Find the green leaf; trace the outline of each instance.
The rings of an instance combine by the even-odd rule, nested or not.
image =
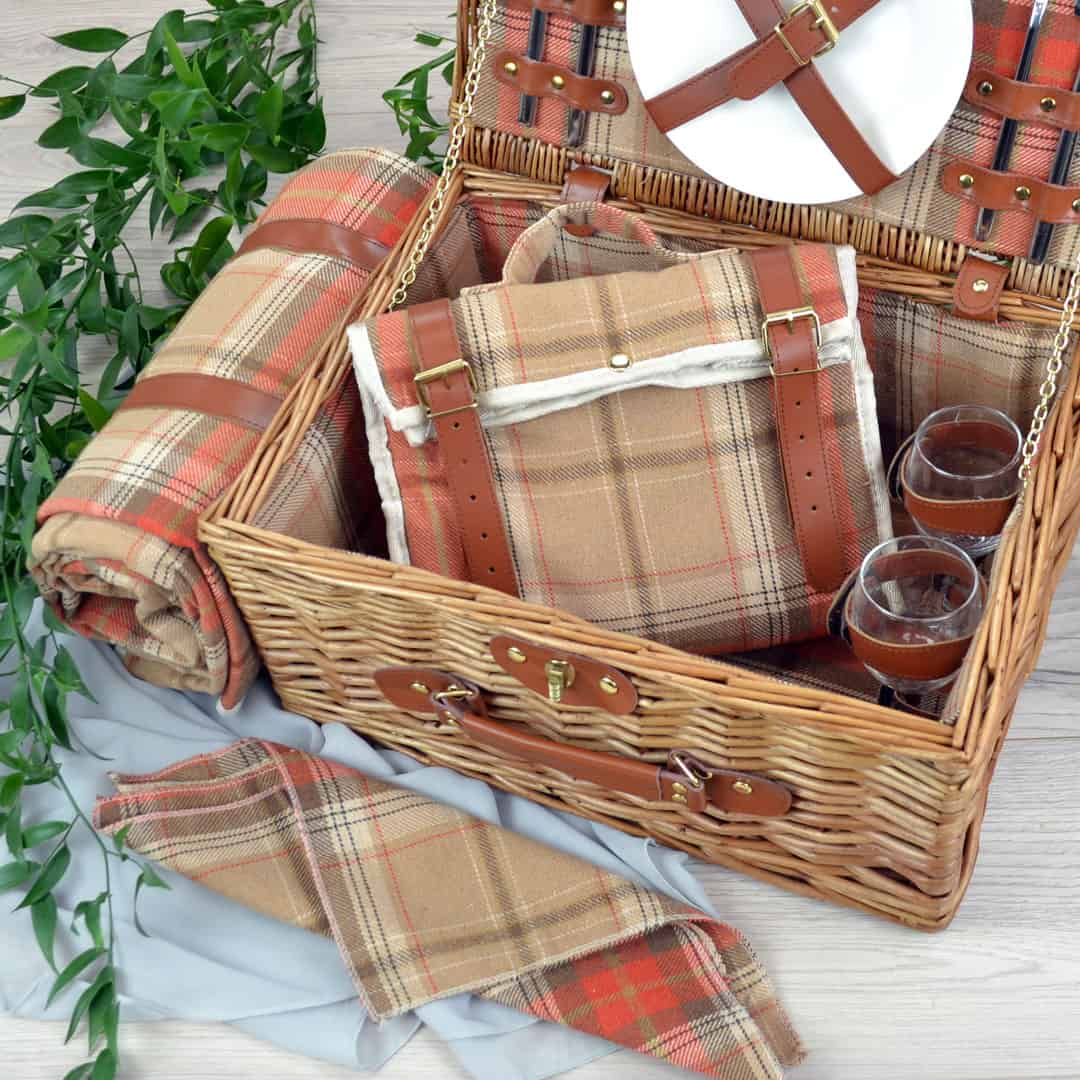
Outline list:
[[[93,69],[85,66],[76,66],[63,69],[52,74],[44,80],[31,92],[31,96],[55,96],[64,91],[73,91],[85,86],[87,82],[93,73]]]
[[[77,118],[69,116],[58,120],[43,131],[37,140],[38,145],[46,149],[68,148],[81,138],[82,134],[80,122]]]
[[[22,861],[24,853],[23,838],[21,824],[21,810],[20,805],[17,801],[11,808],[8,813],[5,826],[5,838],[9,852],[14,860]]]
[[[46,680],[42,696],[47,722],[52,733],[57,743],[66,749],[72,750],[68,727],[66,697],[53,677],[49,676]]]
[[[149,166],[149,158],[145,155],[102,139],[94,138],[84,138],[70,148],[71,155],[81,164],[93,169],[114,165],[122,168],[146,171]]]
[[[430,32],[422,31],[415,36],[415,43],[429,47],[438,48],[447,40],[441,36]]]
[[[58,835],[66,830],[70,823],[63,821],[48,821],[31,826],[24,830],[22,835],[23,843],[26,848],[32,848]]]
[[[115,1080],[117,1068],[117,1055],[112,1049],[105,1049],[97,1058],[89,1080]]]
[[[50,893],[34,904],[31,909],[31,916],[34,933],[40,950],[52,970],[56,971],[54,955],[54,947],[58,913],[56,901]]]
[[[114,846],[117,852],[122,852],[124,848],[127,837],[134,823],[129,823],[116,832],[113,837]]]
[[[66,966],[55,981],[47,999],[47,1005],[51,1004],[60,993],[91,964],[105,954],[104,950],[92,947],[79,954]]]
[[[163,33],[163,42],[171,63],[181,83],[193,89],[198,87],[199,83],[192,70],[185,55],[170,31],[166,29]]]
[[[56,43],[75,50],[93,53],[107,53],[116,51],[129,41],[129,36],[120,31],[108,28],[93,28],[70,32],[52,37]]]
[[[289,151],[281,147],[269,145],[256,145],[247,147],[249,155],[271,172],[278,173],[290,173],[301,167],[307,159],[304,155]]]
[[[0,334],[0,361],[7,360],[20,354],[34,339],[31,333],[19,327],[12,327]]]
[[[327,131],[325,116],[322,103],[320,101],[309,111],[304,114],[297,128],[297,140],[298,144],[313,153],[317,153],[323,149],[326,143]]]
[[[78,394],[79,401],[91,425],[96,432],[103,429],[111,417],[111,413],[106,408],[84,389],[80,388]]]
[[[33,863],[25,862],[12,862],[0,867],[0,892],[15,888],[26,882],[34,872],[35,867]]]
[[[0,785],[0,806],[6,809],[13,806],[23,787],[23,778],[21,773],[12,773],[6,777]]]
[[[135,101],[142,102],[153,92],[158,90],[161,85],[161,79],[146,75],[119,73],[113,81],[112,86],[112,94],[122,101]]]
[[[93,1052],[101,1038],[105,1033],[108,1014],[115,1001],[115,993],[111,978],[112,973],[111,968],[105,968],[102,972],[109,972],[110,978],[106,983],[96,989],[88,1011],[88,1043],[90,1052]]]
[[[163,125],[171,132],[179,133],[193,116],[207,101],[206,92],[200,89],[178,92],[160,91],[150,95],[149,100],[158,111]]]
[[[72,1069],[65,1075],[64,1080],[89,1080],[92,1071],[94,1066],[92,1062],[86,1062]]]
[[[74,913],[74,919],[83,918],[92,940],[98,946],[104,948],[104,941],[102,929],[102,907],[108,898],[108,893],[101,893],[92,901],[82,901],[76,907]]]
[[[47,861],[25,897],[17,907],[19,909],[30,906],[50,893],[66,873],[70,865],[71,857],[70,850],[66,843],[60,845]]]
[[[256,119],[262,129],[271,137],[276,136],[280,130],[284,104],[284,91],[281,83],[275,83],[271,88],[260,96],[256,110]]]
[[[226,215],[212,220],[203,227],[192,249],[189,259],[189,269],[194,276],[201,276],[214,257],[226,242],[234,224],[234,220]]]
[[[163,888],[167,890],[170,888],[149,865],[143,865],[136,883],[133,904],[133,921],[138,932],[145,937],[150,936],[142,926],[138,913],[138,901],[140,893],[143,887]]]
[[[26,95],[10,95],[8,96],[0,96],[0,120],[4,120],[12,117],[19,113],[25,105],[26,101]]]
[[[95,270],[91,275],[83,291],[78,303],[78,314],[80,323],[83,328],[93,333],[104,333],[107,329],[101,292],[101,271]]]
[[[53,669],[55,677],[66,690],[77,693],[92,700],[92,695],[86,686],[74,661],[66,647],[61,645],[57,649],[53,664]]]
[[[34,208],[57,209],[73,209],[86,205],[88,198],[84,195],[68,194],[58,191],[55,187],[37,192],[22,199],[16,204],[15,209]]]
[[[252,129],[249,124],[237,123],[194,124],[189,131],[191,138],[200,142],[210,149],[222,153],[227,153],[239,147],[244,143]]]

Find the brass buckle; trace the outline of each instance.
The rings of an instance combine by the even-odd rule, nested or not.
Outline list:
[[[774,31],[800,68],[807,66],[814,60],[826,54],[836,46],[840,37],[840,32],[826,10],[825,0],[803,0],[789,11],[786,18],[776,25]],[[802,57],[792,44],[784,31],[796,17],[805,11],[811,11],[816,17],[813,26],[821,31],[825,40],[822,46],[808,58]]]
[[[791,327],[797,319],[812,319],[816,351],[820,352],[822,341],[822,329],[820,319],[813,307],[808,307],[794,309],[768,314],[761,325],[761,343],[766,356],[770,362],[770,373],[778,378],[796,374],[808,374],[803,371],[778,373],[773,365],[774,358],[768,329],[775,325],[786,324]],[[821,372],[820,357],[813,373]]]
[[[714,773],[697,760],[677,750],[669,755],[669,762],[677,767],[686,777],[690,787],[696,790],[700,790],[706,782],[714,777]]]
[[[478,392],[478,386],[474,372],[470,364],[461,358],[418,373],[413,377],[419,400],[426,412],[428,419],[433,420],[478,407],[477,402],[473,401],[461,406],[439,412],[433,411],[426,388],[429,383],[448,377],[462,371],[466,373],[470,387],[475,396]]]

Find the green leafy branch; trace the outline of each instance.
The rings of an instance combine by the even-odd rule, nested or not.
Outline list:
[[[456,52],[451,39],[429,32],[420,32],[415,38],[416,43],[439,50],[439,54],[427,62],[405,73],[394,87],[383,92],[383,99],[394,113],[400,132],[407,137],[405,156],[426,166],[436,173],[441,173],[445,147],[444,143],[449,131],[448,120],[436,118],[431,109],[431,101],[434,95],[431,88],[431,77],[439,73],[448,85],[453,82]]]
[[[155,350],[233,251],[228,237],[259,214],[270,173],[291,173],[321,151],[327,135],[317,70],[317,28],[313,0],[210,0],[207,10],[191,15],[171,10],[146,32],[130,35],[111,27],[76,30],[53,39],[95,61],[60,69],[35,85],[0,72],[0,121],[17,115],[35,98],[48,99],[52,115],[37,144],[66,154],[79,167],[54,185],[20,200],[16,212],[0,228],[0,349],[0,483],[3,487],[0,533],[0,668],[10,681],[10,696],[0,709],[0,825],[11,860],[0,866],[0,890],[26,888],[20,907],[29,909],[37,943],[56,975],[50,1001],[78,980],[88,983],[73,1009],[68,1039],[86,1024],[91,1059],[70,1072],[65,1080],[112,1080],[119,1061],[112,868],[130,859],[120,835],[112,846],[97,835],[64,780],[58,751],[77,747],[68,719],[68,696],[90,694],[60,637],[65,628],[47,611],[45,634],[32,635],[27,626],[37,590],[27,568],[37,510],[96,431],[103,427]],[[89,944],[59,971],[55,962],[58,914],[55,892],[71,867],[70,836],[82,827],[93,833],[104,862],[105,889],[75,905],[72,931]],[[170,298],[162,306],[147,303],[142,275],[124,236],[137,215],[145,215],[152,233],[165,233],[176,250],[160,272]],[[25,825],[22,794],[40,783],[62,789],[72,809],[69,819]],[[140,863],[135,891],[164,884],[151,867]],[[96,353],[105,363],[90,386],[87,370]]]

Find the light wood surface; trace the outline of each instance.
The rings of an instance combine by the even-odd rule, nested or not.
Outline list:
[[[711,866],[699,871],[721,913],[746,933],[768,966],[812,1055],[793,1076],[802,1080],[1075,1080],[1080,1077],[1080,724],[1080,560],[1075,559],[1057,597],[1048,641],[1039,669],[1026,689],[995,781],[980,862],[967,900],[951,930],[933,938],[779,892]],[[368,144],[401,145],[394,122],[379,96],[417,57],[431,55],[410,42],[417,29],[450,29],[451,0],[317,0],[331,147]],[[279,1077],[341,1080],[356,1073],[288,1054],[225,1026],[166,1023],[124,1026],[125,1077],[215,1080]],[[146,27],[176,0],[5,0],[0,72],[29,80],[76,61],[51,44],[44,35],[89,25],[111,25],[130,30]],[[46,186],[69,169],[63,155],[38,149],[33,143],[49,112],[45,103],[35,102],[17,119],[0,125],[0,219],[22,195]],[[0,1017],[0,1075],[15,1080],[57,1080],[79,1060],[81,1046],[63,1047],[61,1026]],[[431,1080],[464,1075],[439,1042],[421,1034],[381,1074],[388,1080]],[[681,1075],[656,1063],[621,1052],[574,1073],[583,1080],[641,1080]],[[159,250],[143,235],[133,246],[140,258],[153,258]]]

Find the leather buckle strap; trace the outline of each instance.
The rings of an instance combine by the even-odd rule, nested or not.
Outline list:
[[[472,582],[518,596],[517,581],[502,514],[496,494],[485,438],[479,421],[476,374],[463,356],[449,301],[444,299],[410,308],[408,315],[415,355],[420,369],[416,376],[416,391],[433,423],[454,498],[464,553]]]
[[[828,13],[823,0],[804,0],[789,11],[788,16],[775,26],[774,32],[800,68],[806,66],[835,48],[840,38],[840,32]],[[802,57],[785,32],[798,17],[807,10],[813,12],[815,19],[812,24],[813,28],[821,31],[824,39],[821,46],[808,57]]]
[[[772,366],[777,435],[792,521],[808,583],[818,594],[835,591],[845,576],[846,566],[832,479],[821,423],[819,381],[821,377],[819,348],[821,339],[820,321],[812,308],[807,306],[789,245],[754,251],[750,257],[765,318],[762,325],[763,344]]]
[[[241,425],[262,432],[271,424],[282,404],[284,398],[234,380],[198,372],[176,373],[146,376],[137,382],[116,412],[143,408],[191,411]]]

